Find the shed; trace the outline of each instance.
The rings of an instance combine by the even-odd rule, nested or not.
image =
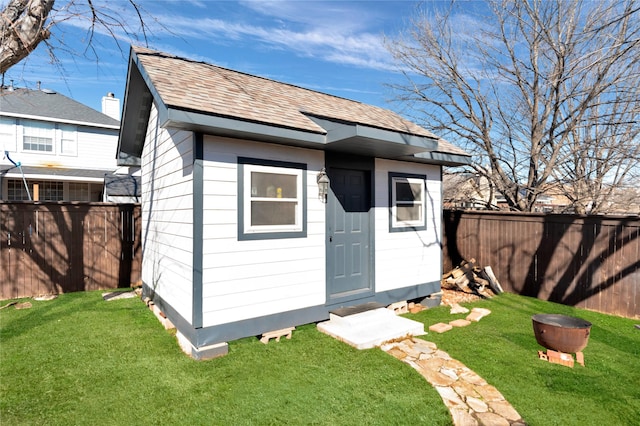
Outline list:
[[[384,304],[426,297],[440,290],[441,264],[441,210],[442,166],[470,163],[470,155],[389,110],[209,64],[139,47],[131,48],[118,153],[123,164],[140,161],[142,182],[143,290],[175,325],[182,348],[195,358],[202,359],[226,353],[228,341],[327,319],[331,309],[373,302]],[[329,189],[324,195],[321,183],[328,180]]]

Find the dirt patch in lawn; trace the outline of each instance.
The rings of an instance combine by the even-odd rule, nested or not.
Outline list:
[[[443,294],[441,304],[450,306],[454,304],[468,303],[483,299],[484,297],[474,293],[468,293],[463,291],[448,289],[442,289]],[[492,292],[489,296],[493,296]]]

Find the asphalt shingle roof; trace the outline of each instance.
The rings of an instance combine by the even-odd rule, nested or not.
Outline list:
[[[104,175],[105,185],[105,191],[111,196],[128,196],[141,197],[141,177],[123,174],[117,174],[109,173]]]
[[[438,145],[436,152],[439,152],[459,155],[466,156],[470,156],[467,152],[462,149],[443,139],[438,139],[437,143]]]
[[[65,96],[55,92],[39,90],[33,90],[21,88],[10,90],[5,88],[0,93],[0,113],[7,113],[19,115],[27,115],[51,121],[69,121],[86,123],[101,126],[119,126],[120,122],[104,114]]]
[[[391,111],[378,107],[243,73],[201,62],[186,59],[140,47],[133,47],[134,52],[166,106],[192,111],[323,134],[327,132],[306,115],[310,115],[413,135],[436,138],[434,134]]]

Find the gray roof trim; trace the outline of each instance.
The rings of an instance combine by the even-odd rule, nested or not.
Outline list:
[[[472,164],[472,158],[469,156],[439,152],[428,152],[426,153],[418,153],[411,157],[403,157],[402,160],[447,166],[459,166]]]
[[[315,123],[327,130],[326,147],[333,150],[393,159],[402,156],[431,151],[438,147],[437,139],[373,127],[356,123],[349,123],[308,115]]]
[[[161,127],[168,127],[218,136],[274,143],[307,148],[338,151],[342,152],[415,162],[446,165],[457,165],[470,164],[472,158],[461,155],[431,151],[439,146],[436,139],[390,131],[357,124],[338,123],[314,118],[327,131],[326,135],[279,127],[258,123],[166,107],[158,112],[158,121]],[[139,153],[127,153],[120,149],[118,165],[139,165],[144,135],[140,133]]]
[[[207,134],[236,138],[246,139],[313,148],[323,148],[326,142],[326,138],[323,134],[307,132],[264,124],[195,112],[171,108],[166,108],[158,117],[161,126],[201,132]]]
[[[152,87],[148,76],[144,76],[140,65],[134,52],[131,51],[127,76],[127,80],[122,119],[116,154],[118,161],[118,165],[129,165],[129,157],[140,157],[142,152],[144,142],[153,99],[154,97],[158,98],[157,105],[164,105],[156,92],[153,96],[150,87]]]
[[[0,112],[0,116],[7,117],[11,117],[21,119],[26,119],[30,120],[56,123],[77,125],[81,126],[97,128],[113,129],[116,130],[120,129],[120,125],[99,124],[99,123],[58,118],[54,118],[45,116],[32,115],[16,113],[6,112]]]
[[[390,142],[415,147],[417,152],[422,152],[431,150],[437,148],[437,138],[432,138],[382,129],[356,123],[351,123],[341,122],[327,118],[322,118],[307,114],[311,119],[323,128],[327,130],[327,144],[354,138],[362,138]]]
[[[0,170],[0,176],[8,178],[17,178],[21,179],[24,172],[24,178],[31,179],[62,180],[67,181],[82,181],[103,182],[105,174],[113,172],[110,170],[96,170],[61,168],[41,167],[22,166],[22,174],[18,167],[12,166],[3,166]]]

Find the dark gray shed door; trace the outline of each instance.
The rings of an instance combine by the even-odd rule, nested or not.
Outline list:
[[[371,245],[370,241],[371,190],[371,171],[353,170],[338,168],[329,168],[328,173],[331,183],[331,190],[328,197],[327,206],[328,215],[327,224],[328,247],[327,252],[327,283],[328,303],[341,302],[357,299],[371,294],[373,290],[370,277]]]

